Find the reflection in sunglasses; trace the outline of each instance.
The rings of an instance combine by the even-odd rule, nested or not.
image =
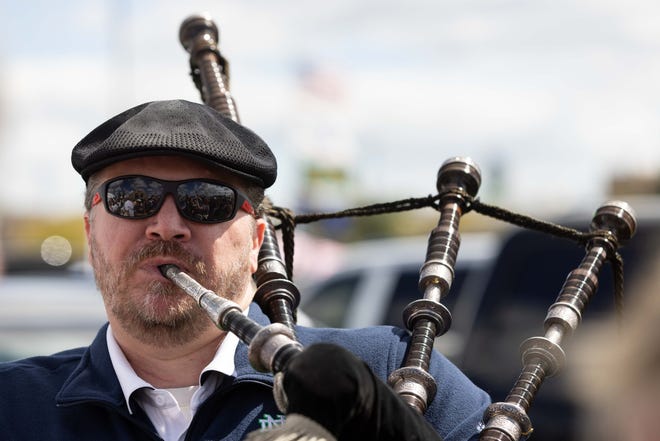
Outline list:
[[[253,209],[246,197],[229,185],[216,181],[201,179],[195,179],[180,181],[167,181],[145,176],[125,176],[112,179],[101,185],[100,196],[104,201],[106,209],[109,213],[119,217],[131,219],[141,219],[155,215],[159,210],[168,194],[173,195],[178,210],[182,217],[196,222],[207,223],[214,223],[227,221],[233,218],[239,207],[253,215]]]

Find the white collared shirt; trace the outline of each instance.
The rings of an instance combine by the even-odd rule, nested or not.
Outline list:
[[[107,327],[106,337],[110,358],[124,395],[129,412],[133,413],[130,403],[130,398],[133,394],[136,401],[149,417],[161,438],[166,441],[178,441],[183,440],[190,423],[198,407],[215,391],[222,381],[223,375],[235,375],[234,355],[240,340],[232,333],[227,333],[211,362],[204,368],[199,378],[199,384],[183,388],[169,389],[158,389],[138,376],[129,363],[114,337],[110,326]],[[203,385],[201,382],[202,376],[208,371]]]

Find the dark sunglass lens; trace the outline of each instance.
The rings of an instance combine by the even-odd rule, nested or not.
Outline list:
[[[177,198],[178,206],[189,219],[199,222],[217,222],[230,219],[234,213],[235,209],[235,194],[234,190],[223,185],[200,181],[190,181],[179,185],[177,191]]]
[[[157,212],[163,197],[163,187],[159,182],[145,177],[132,177],[119,179],[112,182],[108,185],[106,191],[107,207],[110,213],[116,215],[127,218],[142,218],[151,216]]]

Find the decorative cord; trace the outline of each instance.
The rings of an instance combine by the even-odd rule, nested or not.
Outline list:
[[[616,238],[609,231],[597,231],[585,232],[550,222],[537,219],[496,206],[483,203],[477,198],[472,198],[468,195],[461,195],[466,201],[465,212],[472,210],[484,215],[524,228],[537,231],[573,241],[583,246],[595,238],[602,238],[614,244],[613,253],[608,253],[608,261],[612,267],[614,284],[614,301],[617,316],[620,324],[623,319],[624,293],[624,282],[623,259],[617,250]],[[407,211],[428,207],[439,210],[438,202],[442,195],[438,194],[420,198],[411,198],[385,203],[380,203],[333,212],[295,215],[291,209],[270,205],[266,207],[266,214],[271,217],[279,219],[280,223],[274,227],[281,230],[286,269],[289,278],[293,278],[293,269],[295,237],[295,229],[298,224],[304,224],[327,219],[368,216]]]

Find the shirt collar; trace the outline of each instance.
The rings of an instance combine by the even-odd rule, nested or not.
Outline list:
[[[129,413],[133,413],[130,402],[130,396],[137,390],[144,388],[154,389],[153,386],[139,377],[129,363],[114,337],[111,330],[110,324],[106,331],[106,339],[111,362],[118,379],[128,408]]]
[[[126,358],[115,338],[109,325],[106,332],[106,340],[111,362],[121,387],[129,412],[133,413],[131,408],[130,397],[134,392],[143,388],[156,389],[155,387],[138,376]],[[235,367],[234,356],[239,343],[239,339],[235,334],[228,332],[219,347],[210,363],[203,369],[199,379],[199,384],[202,385],[202,377],[205,373],[212,372],[216,372],[230,376],[235,374]],[[247,315],[247,308],[243,313]]]

